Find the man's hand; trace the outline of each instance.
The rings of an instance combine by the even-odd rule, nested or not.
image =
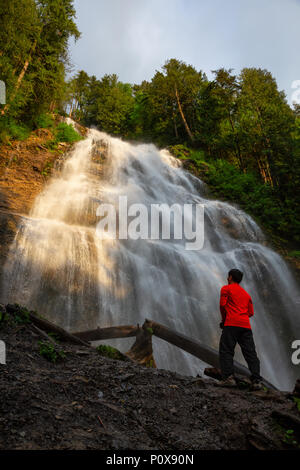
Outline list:
[[[224,327],[224,322],[222,321],[219,326],[220,326],[221,329],[225,328]]]

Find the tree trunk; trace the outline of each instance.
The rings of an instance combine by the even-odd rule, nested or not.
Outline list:
[[[245,171],[245,169],[243,159],[241,153],[239,142],[235,135],[235,137],[234,138],[236,146],[237,151],[237,155],[239,162],[240,168],[244,173]],[[230,112],[229,115],[229,119],[233,133],[234,133],[235,130],[231,115],[230,116]]]
[[[193,142],[194,139],[193,135],[192,133],[185,118],[181,105],[177,88],[175,85],[175,93],[179,110],[181,116],[185,127],[188,135]]]
[[[175,135],[177,139],[178,137],[178,132],[177,128],[176,119],[175,113],[173,113],[173,119],[174,125]]]
[[[51,113],[53,113],[56,106],[56,102],[54,101],[53,100],[50,104],[50,105],[49,109]]]
[[[153,356],[152,339],[152,334],[144,324],[143,327],[138,329],[136,333],[136,340],[134,344],[131,349],[125,354],[130,358],[138,363],[147,367],[156,368],[156,364]]]
[[[255,102],[255,107],[258,117],[258,124],[260,128],[262,136],[263,136],[265,141],[264,146],[264,147],[268,152],[268,148],[271,151],[270,142],[264,131],[263,124],[263,119],[260,111],[256,103]],[[273,178],[271,174],[269,161],[270,157],[266,156],[264,159],[265,164],[264,169],[266,173],[266,176],[268,181],[273,188],[274,184]]]

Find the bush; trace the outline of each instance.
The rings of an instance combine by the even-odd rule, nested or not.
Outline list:
[[[37,129],[44,128],[52,128],[54,125],[54,121],[52,117],[48,114],[44,113],[40,115],[35,119],[34,120],[34,125]]]
[[[1,121],[0,128],[0,141],[3,143],[8,143],[10,139],[20,140],[24,140],[28,138],[30,134],[30,129],[26,126],[23,124],[18,123],[18,122],[11,119],[5,119],[5,118]]]
[[[70,143],[78,141],[82,139],[82,138],[75,130],[72,125],[71,125],[64,123],[60,123],[57,127],[56,132],[56,136],[55,140],[58,142],[66,142]]]
[[[173,145],[168,147],[168,149],[171,153],[171,154],[177,158],[181,159],[185,159],[190,158],[190,156],[191,152],[189,148],[184,145],[180,144],[176,145]]]

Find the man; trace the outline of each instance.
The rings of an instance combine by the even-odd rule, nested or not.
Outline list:
[[[252,388],[256,390],[262,388],[260,372],[260,363],[257,356],[250,323],[249,318],[254,315],[253,306],[251,296],[239,285],[244,275],[239,269],[231,269],[228,274],[228,285],[221,287],[220,304],[220,309],[222,320],[219,326],[223,329],[220,341],[219,352],[220,365],[223,379],[220,383],[221,386],[226,386],[231,387],[236,385],[234,375],[233,360],[235,347],[238,342],[240,346],[244,357],[251,373]]]

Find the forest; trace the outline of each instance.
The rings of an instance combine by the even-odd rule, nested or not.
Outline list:
[[[102,77],[90,76],[83,70],[74,73],[69,56],[69,41],[80,38],[73,0],[0,0],[0,79],[6,85],[6,103],[0,104],[0,143],[8,143],[13,139],[26,139],[31,131],[40,127],[51,127],[57,115],[69,116],[84,126],[95,126],[100,130],[136,142],[152,142],[161,148],[167,146],[173,155],[189,162],[195,173],[208,183],[214,196],[238,204],[256,219],[275,242],[287,247],[292,256],[299,257],[300,210],[299,195],[300,171],[300,105],[289,106],[284,92],[279,90],[275,79],[268,70],[257,68],[245,68],[238,73],[233,70],[221,68],[212,72],[212,79],[208,79],[206,73],[176,58],[168,59],[160,70],[154,71],[152,79],[138,84],[122,83],[116,74],[107,74]]]

